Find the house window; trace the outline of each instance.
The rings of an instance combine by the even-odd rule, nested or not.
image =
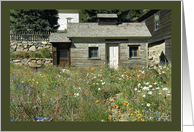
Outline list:
[[[72,18],[67,18],[67,24],[71,22],[72,22]]]
[[[98,57],[98,47],[89,47],[89,58]]]
[[[155,12],[155,30],[159,29],[159,10],[156,14]]]
[[[68,51],[60,51],[60,58],[68,58]]]
[[[129,46],[129,58],[139,57],[139,46]]]

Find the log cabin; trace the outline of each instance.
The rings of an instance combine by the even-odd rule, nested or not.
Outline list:
[[[68,31],[67,33],[51,33],[49,42],[52,43],[53,61],[53,65],[62,67],[69,66],[84,66],[97,67],[106,64],[113,68],[118,68],[119,65],[123,65],[128,68],[133,68],[135,64],[141,67],[148,67],[148,40],[151,36],[151,35],[145,23],[127,23],[117,24],[117,14],[97,14],[98,22],[82,23],[68,23],[67,27]]]

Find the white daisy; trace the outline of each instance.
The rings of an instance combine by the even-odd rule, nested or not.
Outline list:
[[[149,91],[148,94],[152,95],[152,91]]]
[[[150,103],[148,103],[147,106],[150,107]]]
[[[168,88],[163,88],[163,90],[168,90]]]

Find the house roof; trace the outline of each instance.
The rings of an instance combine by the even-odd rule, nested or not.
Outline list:
[[[140,22],[146,19],[158,11],[160,10],[151,10],[141,16],[135,21]]]
[[[117,14],[97,14],[97,18],[118,18]]]
[[[52,42],[50,43],[55,42],[71,42],[71,39],[70,41],[68,37],[67,39],[67,33],[51,33],[50,36],[49,42]]]
[[[98,23],[69,23],[67,29],[68,27],[68,37],[105,37],[151,37],[151,35],[145,23],[125,23],[117,25],[98,25]]]

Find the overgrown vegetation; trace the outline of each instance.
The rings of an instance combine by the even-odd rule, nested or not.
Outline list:
[[[44,58],[51,58],[52,56],[51,52],[50,54],[50,49],[49,51],[46,47],[45,49],[43,49],[42,48],[41,53]]]
[[[139,121],[143,122],[154,121],[171,121],[172,117],[171,108],[171,65],[165,65],[157,67],[155,65],[153,68],[135,67],[131,70],[130,70],[121,65],[117,70],[111,69],[107,66],[103,66],[98,68],[84,67],[69,67],[64,72],[59,68],[51,66],[46,66],[37,71],[32,70],[28,67],[24,66],[16,66],[12,64],[10,66],[10,120],[13,121],[102,121],[106,122],[119,121]]]
[[[10,52],[10,58],[18,58],[16,59],[23,58],[30,58],[28,57],[33,58],[52,58],[52,53],[50,53],[50,50],[46,48],[44,49],[42,49],[41,52],[32,52],[22,51],[18,51],[15,53]]]

